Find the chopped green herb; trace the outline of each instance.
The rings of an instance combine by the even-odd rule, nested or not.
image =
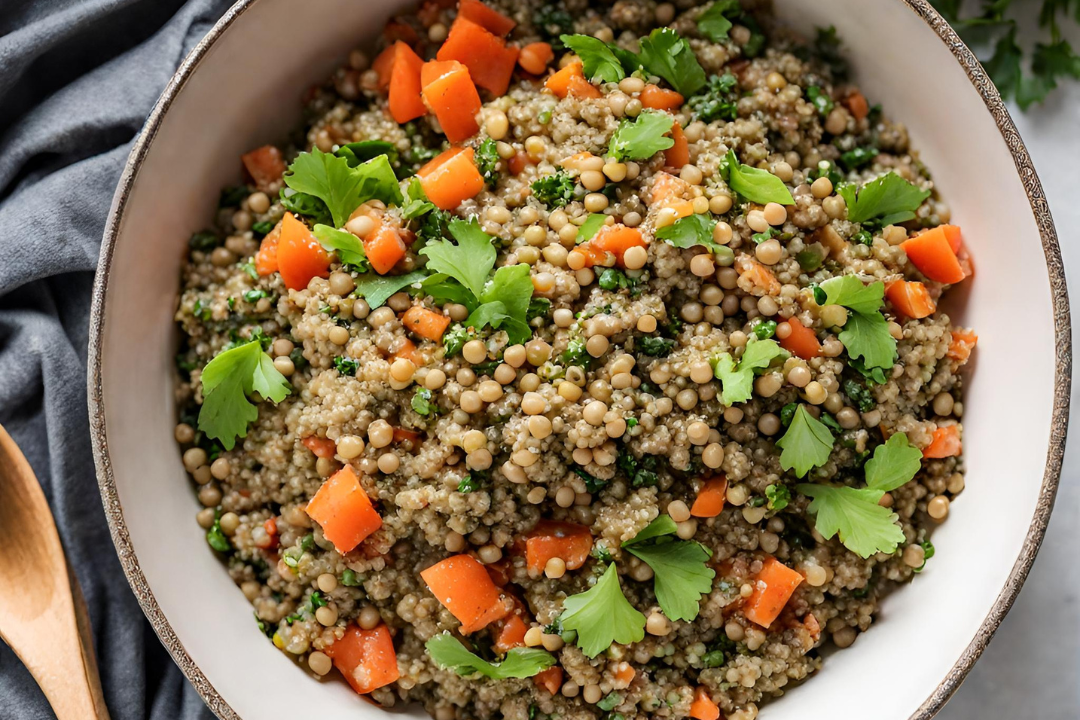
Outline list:
[[[856,147],[855,149],[842,153],[839,159],[844,168],[849,171],[855,170],[867,165],[875,159],[879,153],[878,149],[874,147]]]
[[[343,376],[354,376],[359,368],[359,361],[345,356],[338,356],[333,359],[332,363],[335,369]]]
[[[772,338],[775,334],[777,326],[776,320],[766,320],[755,324],[753,331],[756,337],[760,340],[764,340]]]
[[[250,277],[257,282],[260,278],[256,268],[253,262],[246,262],[241,265],[241,269]]]
[[[591,363],[592,359],[586,349],[586,344],[584,339],[580,337],[574,337],[569,342],[567,347],[560,356],[560,361],[563,366],[577,366],[586,367]]]
[[[488,479],[485,473],[477,472],[472,472],[464,476],[459,482],[457,489],[458,493],[468,494],[479,489],[486,483]]]
[[[606,712],[612,710],[621,703],[623,699],[621,695],[613,691],[596,703],[597,708]]]
[[[551,300],[544,298],[533,298],[530,302],[526,314],[526,322],[531,323],[531,321],[538,318],[547,317],[551,311]]]
[[[214,521],[212,525],[206,532],[206,539],[211,548],[218,552],[225,553],[229,552],[233,549],[231,543],[222,530],[220,522],[221,512],[219,508],[215,513]]]
[[[713,231],[716,226],[716,221],[704,214],[694,214],[678,220],[672,224],[657,230],[654,236],[676,247],[684,249],[700,246],[705,248],[714,254],[718,263],[725,266],[731,264],[734,260],[734,252],[729,248],[713,241]]]
[[[636,279],[631,278],[624,272],[616,268],[606,268],[599,276],[598,284],[603,290],[616,291],[622,289],[632,289],[638,284]]]
[[[497,145],[496,141],[489,137],[484,140],[477,148],[474,155],[475,162],[487,186],[492,187],[497,185],[499,177],[498,167],[501,160],[496,148]]]
[[[639,339],[637,345],[643,354],[654,357],[665,357],[669,355],[677,340],[653,336],[644,336]]]
[[[340,580],[340,584],[347,587],[356,587],[361,586],[364,578],[351,569],[347,567],[342,573]]]
[[[876,402],[871,392],[864,386],[852,379],[848,379],[843,382],[843,391],[856,406],[860,412],[868,412],[872,410],[876,407]]]
[[[821,253],[814,249],[802,250],[796,254],[796,260],[803,271],[809,273],[814,272],[820,268],[824,259]]]
[[[765,490],[769,510],[780,511],[787,507],[790,502],[790,492],[787,486],[771,484]]]
[[[822,117],[828,116],[834,108],[834,102],[827,92],[821,88],[816,86],[808,86],[805,91],[807,99],[818,111]]]
[[[211,231],[200,231],[191,235],[189,239],[189,247],[193,250],[204,252],[211,250],[219,245],[220,239],[217,234]]]
[[[424,416],[438,413],[438,406],[433,400],[433,394],[431,390],[427,388],[418,388],[413,396],[410,404],[412,409],[417,413]]]
[[[732,21],[738,19],[742,14],[742,9],[739,0],[716,0],[702,13],[698,16],[697,25],[700,32],[706,37],[714,42],[719,43],[729,38],[728,34],[733,25]]]
[[[873,245],[873,234],[867,230],[863,229],[855,233],[852,238],[853,242],[870,247]]]
[[[607,481],[595,477],[580,468],[575,467],[573,470],[585,483],[587,492],[594,494],[598,492],[607,485]]]
[[[533,19],[536,29],[548,38],[552,45],[553,50],[558,51],[564,47],[559,39],[561,35],[574,32],[574,19],[564,8],[562,3],[553,3],[542,5],[536,12]]]
[[[739,87],[737,78],[732,73],[725,73],[721,75],[713,75],[709,76],[706,86],[701,92],[690,97],[687,102],[688,106],[698,120],[707,123],[721,120],[726,121],[734,121],[738,116]]]
[[[926,541],[919,543],[924,552],[924,561],[919,567],[914,569],[913,572],[920,573],[925,569],[927,561],[931,559],[935,554],[935,546],[929,541]]]
[[[251,228],[254,235],[260,238],[268,234],[273,230],[274,224],[268,221],[260,221],[253,224]]]
[[[556,208],[564,206],[574,199],[575,182],[573,178],[562,169],[558,169],[553,174],[545,176],[532,183],[531,187],[534,197],[549,208]]]
[[[366,273],[356,280],[355,295],[365,299],[370,309],[375,309],[384,305],[391,296],[415,283],[422,281],[428,275],[422,270],[417,270],[404,275],[390,276],[384,276],[373,273]]]

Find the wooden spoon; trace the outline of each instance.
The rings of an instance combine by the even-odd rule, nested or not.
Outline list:
[[[86,608],[76,579],[68,567],[53,518],[40,485],[26,459],[6,431],[0,426],[0,548],[0,579],[0,634],[37,681],[59,720],[108,720],[109,716],[103,698]]]

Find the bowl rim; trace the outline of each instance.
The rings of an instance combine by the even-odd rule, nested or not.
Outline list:
[[[1053,412],[1044,472],[1036,508],[1024,542],[1005,583],[971,641],[949,671],[909,720],[931,720],[953,695],[981,655],[1015,601],[1029,573],[1044,538],[1060,480],[1069,419],[1072,358],[1071,317],[1065,274],[1058,238],[1043,188],[1028,152],[992,80],[968,46],[927,0],[898,0],[919,16],[952,52],[995,121],[1021,178],[1042,242],[1050,286],[1056,345]],[[243,720],[194,662],[157,602],[141,568],[127,528],[113,474],[106,427],[102,373],[104,314],[113,257],[129,195],[168,109],[216,41],[258,0],[237,0],[186,56],[156,102],[131,150],[114,195],[103,236],[93,290],[88,345],[88,405],[93,452],[100,493],[113,542],[125,574],[139,604],[165,648],[209,708],[222,720]]]

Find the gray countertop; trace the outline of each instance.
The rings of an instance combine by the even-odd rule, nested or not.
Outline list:
[[[964,684],[939,716],[939,720],[1013,720],[1020,717],[1044,720],[1077,720],[1080,716],[1080,626],[1080,570],[1073,554],[1080,541],[1080,429],[1076,427],[1075,408],[1080,407],[1080,382],[1073,380],[1074,427],[1068,442],[1059,492],[1044,544],[1022,593],[989,647]],[[1080,84],[1074,83],[1055,92],[1043,107],[1033,108],[1025,114],[1013,108],[1013,117],[1033,159],[1044,186],[1057,229],[1070,289],[1075,343],[1080,312],[1080,245],[1076,241],[1076,228],[1080,226],[1080,201],[1076,189],[1080,181],[1075,164],[1080,155]]]

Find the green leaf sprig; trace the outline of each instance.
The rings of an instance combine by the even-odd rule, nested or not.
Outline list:
[[[594,658],[614,643],[627,644],[641,641],[644,636],[645,617],[627,601],[622,591],[616,567],[612,562],[590,590],[565,598],[559,619],[563,629],[577,632],[576,644],[587,657]]]
[[[425,644],[428,654],[439,667],[452,671],[462,676],[481,675],[490,679],[529,678],[556,664],[556,658],[547,651],[537,648],[513,648],[508,651],[503,661],[496,663],[487,661],[467,649],[459,640],[448,633],[441,633],[428,640]]]
[[[210,438],[217,439],[228,451],[234,447],[236,439],[246,437],[248,425],[258,418],[258,408],[248,397],[253,396],[279,404],[293,389],[283,375],[275,368],[272,359],[264,352],[260,342],[253,341],[218,353],[204,368],[201,375],[203,402],[198,418],[198,428]]]
[[[682,540],[670,537],[678,531],[675,521],[668,515],[660,515],[634,538],[623,543],[622,547],[648,565],[654,572],[654,590],[661,609],[669,619],[691,621],[699,614],[701,597],[711,591],[715,571],[706,564],[712,553],[699,542]]]

